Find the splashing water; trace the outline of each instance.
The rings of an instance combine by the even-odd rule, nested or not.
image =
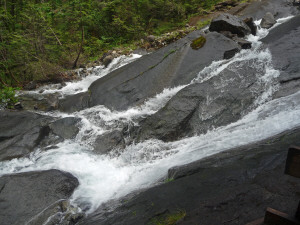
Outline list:
[[[78,93],[87,91],[90,85],[95,81],[100,78],[121,67],[136,60],[142,56],[143,55],[133,54],[129,56],[126,56],[123,55],[119,57],[113,59],[113,60],[108,66],[108,67],[101,66],[97,66],[93,68],[88,68],[86,72],[90,74],[79,81],[66,82],[66,85],[60,89],[57,89],[57,85],[50,85],[44,86],[36,90],[24,92],[25,93],[39,93],[42,89],[43,91],[44,92],[40,94],[50,94],[57,93],[61,95],[63,97],[67,95],[73,95]],[[82,69],[78,69],[80,70],[74,71],[79,74]]]
[[[286,130],[300,126],[300,92],[280,99],[271,100],[271,96],[277,88],[276,77],[280,74],[272,66],[272,58],[268,49],[263,49],[258,39],[267,35],[268,30],[260,29],[257,37],[250,35],[247,39],[253,42],[253,48],[249,50],[243,50],[232,59],[218,61],[203,69],[191,83],[204,82],[216,76],[221,76],[225,69],[233,71],[237,76],[241,76],[240,66],[246,64],[255,67],[258,72],[257,79],[264,90],[256,100],[255,109],[236,122],[210,131],[205,134],[167,143],[154,139],[130,145],[121,151],[117,149],[108,155],[97,155],[93,153],[91,146],[95,137],[111,130],[122,128],[127,123],[137,123],[137,119],[153,114],[163,107],[175,93],[187,86],[181,86],[165,90],[156,96],[148,100],[141,106],[131,108],[125,111],[112,111],[103,106],[98,106],[71,114],[82,119],[81,130],[74,141],[67,140],[58,144],[58,148],[46,151],[38,149],[27,158],[14,159],[10,161],[0,162],[0,175],[11,173],[39,170],[57,169],[69,172],[78,178],[80,184],[72,196],[72,202],[88,213],[93,212],[101,204],[111,199],[121,197],[135,190],[150,186],[166,175],[169,168],[191,162],[222,151],[261,140],[277,134]],[[55,115],[63,117],[71,115],[58,113]],[[281,23],[291,18],[290,17],[278,21]]]

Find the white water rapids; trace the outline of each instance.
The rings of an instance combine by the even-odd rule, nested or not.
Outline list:
[[[243,50],[232,59],[214,62],[199,73],[198,77],[190,83],[203,82],[219,74],[226,68],[239,73],[238,63],[247,63],[253,59],[258,63],[254,66],[259,70],[258,78],[265,90],[256,100],[254,109],[238,121],[229,125],[211,130],[205,134],[167,143],[157,140],[152,140],[130,145],[121,151],[116,150],[108,155],[95,155],[91,146],[97,136],[111,130],[120,128],[125,124],[137,123],[136,119],[153,114],[163,107],[173,95],[186,86],[181,86],[170,89],[166,89],[161,93],[145,102],[142,106],[131,108],[125,111],[112,111],[101,105],[71,114],[55,113],[57,117],[74,116],[82,119],[80,132],[74,140],[67,140],[58,144],[58,148],[45,151],[38,149],[27,158],[14,159],[10,161],[0,162],[0,175],[11,173],[39,170],[57,169],[69,172],[78,178],[80,184],[72,196],[72,203],[80,207],[89,213],[93,212],[100,205],[111,199],[119,198],[135,190],[152,186],[166,175],[169,168],[194,161],[228,149],[259,141],[300,125],[300,92],[283,98],[272,100],[271,96],[278,87],[276,77],[280,74],[272,66],[272,58],[268,49],[260,48],[261,44],[258,40],[267,35],[268,30],[260,29],[257,37],[251,35],[247,38],[254,43],[251,50]],[[85,85],[76,83],[67,85],[63,92],[70,94],[76,92],[78,84],[82,90],[86,90],[90,83],[88,81]],[[278,21],[279,24],[290,18],[286,18]]]

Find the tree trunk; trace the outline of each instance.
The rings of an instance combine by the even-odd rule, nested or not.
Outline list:
[[[83,48],[84,38],[84,26],[82,26],[82,38],[80,47],[76,60],[74,61],[73,68],[74,70],[77,66],[77,63],[78,61]]]

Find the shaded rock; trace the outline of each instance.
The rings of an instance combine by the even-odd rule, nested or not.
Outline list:
[[[140,126],[136,129],[138,140],[143,140],[152,138],[156,138],[165,141],[173,141],[182,137],[205,133],[214,127],[220,127],[231,123],[241,118],[242,114],[247,112],[255,99],[259,94],[260,90],[265,90],[262,84],[257,80],[256,76],[261,68],[249,67],[249,64],[255,64],[256,60],[244,61],[243,64],[236,62],[232,63],[231,67],[225,69],[219,74],[204,82],[191,84],[180,91],[173,97],[169,101],[162,109],[140,122]],[[243,73],[243,76],[238,75]]]
[[[19,97],[20,101],[20,102],[25,110],[33,110],[50,111],[55,110],[58,108],[59,96],[56,94],[52,94],[44,95],[33,93],[26,93],[24,94],[23,94]]]
[[[236,48],[229,50],[225,52],[224,53],[224,57],[222,58],[226,59],[229,59],[234,57],[236,53],[240,52],[240,48]]]
[[[19,110],[23,109],[23,107],[21,103],[19,102],[17,102],[14,106],[15,109]]]
[[[260,25],[263,28],[268,29],[272,27],[277,22],[274,17],[273,14],[272,15],[269,11],[268,13],[266,13],[264,17],[262,19]]]
[[[247,26],[251,29],[251,33],[252,35],[256,35],[257,31],[257,27],[255,23],[254,22],[253,18],[251,17],[247,17],[249,18],[246,18],[243,20]]]
[[[291,130],[272,138],[253,144],[233,149],[227,151],[196,162],[191,165],[187,165],[177,168],[176,172],[179,176],[173,181],[157,186],[136,194],[122,203],[117,208],[110,211],[101,207],[82,221],[79,225],[103,225],[110,224],[119,225],[148,224],[159,215],[175,214],[179,209],[186,211],[186,217],[177,224],[184,225],[195,225],[201,223],[201,225],[224,224],[228,221],[231,225],[245,224],[256,219],[264,216],[266,207],[272,207],[293,215],[298,205],[299,198],[298,193],[300,189],[300,183],[297,179],[283,174],[288,145],[292,144],[299,145],[300,128],[295,130]]]
[[[271,30],[267,36],[261,40],[265,45],[267,45],[271,52],[274,69],[280,71],[280,75],[277,80],[280,82],[280,86],[274,97],[277,98],[283,97],[298,92],[300,89],[300,81],[299,77],[300,71],[300,48],[299,50],[300,42],[299,36],[300,34],[300,15],[297,15],[288,21],[284,23],[279,25]]]
[[[146,40],[151,43],[155,41],[156,39],[154,35],[150,35],[148,36],[147,36]]]
[[[65,98],[59,100],[59,104],[58,109],[65,112],[72,112],[81,110],[87,108],[89,105],[90,92],[83,92],[81,93],[80,93],[73,95],[66,96]]]
[[[0,111],[0,161],[7,160],[14,158],[22,157],[29,154],[35,147],[39,145],[44,138],[47,137],[50,131],[48,124],[52,119],[51,117],[41,115],[29,112],[23,111],[14,112],[6,111]]]
[[[124,148],[125,146],[125,141],[123,136],[122,131],[114,130],[114,131],[107,133],[98,137],[95,142],[94,145],[94,152],[98,154],[105,154],[107,153],[114,148]]]
[[[89,102],[89,106],[104,105],[110,109],[123,110],[143,103],[146,99],[155,95],[161,92],[166,88],[188,83],[197,76],[199,72],[213,61],[222,59],[224,52],[237,46],[235,42],[227,38],[220,34],[213,32],[205,35],[206,41],[205,45],[200,49],[196,51],[190,48],[191,41],[203,34],[201,31],[195,31],[183,38],[151,54],[146,55],[132,63],[120,68],[101,78],[94,82],[89,88],[91,95]]]
[[[52,206],[60,200],[69,198],[72,194],[74,190],[79,184],[78,180],[72,175],[68,173],[56,170],[29,172],[10,175],[5,175],[0,178],[0,220],[2,225],[25,224],[34,218],[37,214],[42,213],[44,209]]]
[[[237,34],[239,37],[243,37],[251,33],[251,29],[240,19],[237,17],[227,13],[223,13],[225,14],[220,14],[217,18],[213,19],[209,27],[209,30],[212,31],[220,32],[223,31],[229,31],[233,34]]]
[[[111,55],[106,56],[103,60],[103,64],[106,68],[113,60],[115,58]]]
[[[78,134],[79,130],[80,129],[76,126],[79,121],[81,121],[81,119],[79,118],[71,117],[68,117],[64,118],[57,120],[49,125],[49,126],[53,133],[65,139],[69,139],[73,138]]]
[[[240,46],[242,49],[251,49],[252,45],[253,44],[249,41],[239,38],[234,38],[233,40],[237,42]]]

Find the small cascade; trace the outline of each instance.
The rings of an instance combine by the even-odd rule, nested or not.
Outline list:
[[[27,158],[14,159],[10,161],[0,162],[0,176],[5,174],[39,170],[57,169],[69,172],[78,178],[80,184],[72,196],[72,204],[79,206],[85,213],[90,213],[97,209],[101,204],[113,199],[119,198],[135,190],[152,186],[165,176],[169,168],[191,162],[220,152],[228,149],[259,141],[300,125],[300,92],[278,99],[272,99],[272,95],[278,88],[277,78],[280,73],[272,67],[272,56],[269,50],[263,47],[259,39],[267,35],[268,31],[264,29],[260,29],[257,36],[247,36],[253,44],[252,49],[242,51],[229,60],[220,60],[213,63],[199,72],[198,76],[190,84],[205,82],[217,76],[222,76],[225,70],[235,74],[236,76],[243,77],[245,65],[255,70],[256,83],[251,90],[256,97],[254,104],[251,109],[239,120],[231,124],[213,129],[204,134],[168,143],[159,140],[153,139],[138,143],[131,143],[121,150],[117,149],[106,155],[98,155],[93,152],[93,144],[97,136],[110,131],[121,129],[130,124],[137,126],[140,119],[155,113],[167,104],[169,100],[187,85],[167,89],[146,101],[142,105],[134,107],[124,111],[113,111],[101,105],[70,114],[56,112],[51,116],[63,117],[72,116],[81,118],[80,132],[74,140],[66,140],[58,144],[57,148],[48,150],[37,149]],[[70,82],[63,89],[55,90],[50,87],[44,93],[60,92],[62,96],[73,94],[87,90],[90,84],[114,69],[134,60],[140,56],[134,55],[129,58],[115,59],[108,69],[100,67],[93,70],[92,74],[78,82]],[[216,88],[221,92],[231,80],[223,80]],[[277,25],[286,21],[292,17],[279,20]]]

